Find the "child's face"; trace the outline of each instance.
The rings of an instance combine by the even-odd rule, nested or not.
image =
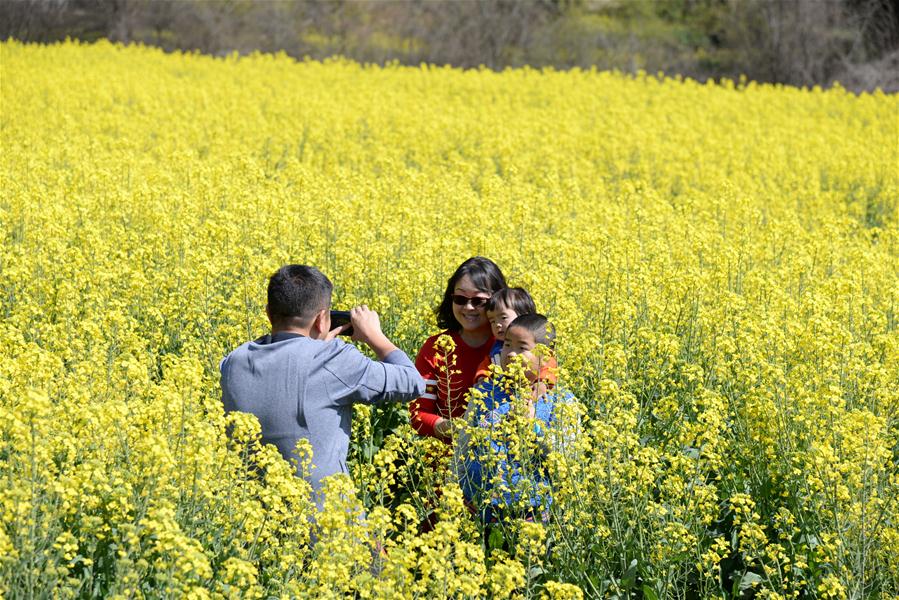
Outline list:
[[[514,311],[507,308],[502,307],[494,311],[487,311],[486,315],[491,327],[493,335],[497,340],[503,341],[507,326],[519,315]]]
[[[516,356],[521,356],[527,365],[527,370],[526,375],[530,381],[535,381],[540,370],[540,358],[534,354],[537,343],[533,334],[529,331],[522,327],[512,327],[505,331],[505,337],[503,347],[501,353],[501,365],[505,370]]]

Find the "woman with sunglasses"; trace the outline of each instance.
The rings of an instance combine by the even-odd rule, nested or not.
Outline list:
[[[465,411],[465,395],[473,384],[478,367],[493,345],[491,329],[486,316],[485,306],[492,294],[506,286],[505,278],[497,265],[485,257],[473,257],[462,263],[450,278],[442,302],[436,310],[438,326],[446,330],[427,339],[417,356],[415,365],[427,384],[426,393],[410,404],[411,425],[421,435],[436,437],[448,442],[452,431],[451,419],[462,417]],[[449,353],[438,347],[437,340],[443,335],[450,335],[456,347]],[[445,368],[445,363],[450,363],[450,369]]]

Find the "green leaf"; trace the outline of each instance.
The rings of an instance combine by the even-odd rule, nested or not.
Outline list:
[[[620,586],[627,591],[635,586],[638,562],[637,559],[633,559],[628,568],[623,575],[620,581]]]
[[[645,583],[642,587],[642,589],[645,600],[658,600],[658,596],[654,589]]]
[[[493,550],[494,549],[502,548],[504,541],[504,537],[502,532],[500,528],[494,527],[491,531],[489,536],[487,545],[489,549]]]
[[[741,592],[747,589],[756,585],[762,581],[762,577],[755,573],[751,572],[747,572],[741,577],[739,584],[739,588]]]

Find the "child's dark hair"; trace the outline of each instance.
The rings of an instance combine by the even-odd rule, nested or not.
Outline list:
[[[531,333],[534,337],[536,342],[553,350],[556,337],[555,327],[545,316],[537,313],[533,313],[519,316],[507,326],[507,331],[513,328],[522,328]]]
[[[526,314],[532,314],[537,312],[536,305],[529,293],[521,287],[506,287],[494,293],[488,301],[486,305],[486,311],[493,312],[505,308],[513,311],[519,316]]]
[[[435,311],[437,316],[437,325],[441,328],[453,331],[460,331],[462,327],[453,314],[452,298],[457,282],[463,277],[467,275],[477,289],[491,295],[498,290],[506,287],[505,279],[499,267],[492,260],[479,256],[468,259],[461,264],[449,279],[442,301]]]

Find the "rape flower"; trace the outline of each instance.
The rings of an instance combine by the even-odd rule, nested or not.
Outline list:
[[[727,597],[726,581],[749,586],[762,598],[894,597],[899,594],[896,461],[899,365],[897,262],[899,247],[896,95],[711,82],[602,72],[380,67],[333,59],[321,63],[263,54],[215,58],[105,42],[35,45],[10,40],[0,44],[2,118],[0,174],[0,593],[6,597],[221,597],[351,595],[368,598],[524,596],[580,598],[636,591],[661,596]],[[216,366],[226,351],[266,331],[264,280],[277,265],[301,260],[333,276],[336,307],[365,303],[379,311],[385,331],[410,354],[435,330],[433,311],[451,268],[475,253],[492,257],[513,285],[524,286],[557,327],[558,379],[580,400],[559,410],[560,427],[538,436],[520,402],[502,433],[516,454],[540,465],[541,489],[519,488],[521,502],[508,525],[485,523],[463,499],[446,445],[414,434],[404,406],[358,409],[346,478],[336,479],[320,514],[304,481],[262,439],[254,417],[222,413]],[[553,502],[531,511],[530,498],[550,489]],[[312,467],[307,448],[299,447],[301,470]]]

